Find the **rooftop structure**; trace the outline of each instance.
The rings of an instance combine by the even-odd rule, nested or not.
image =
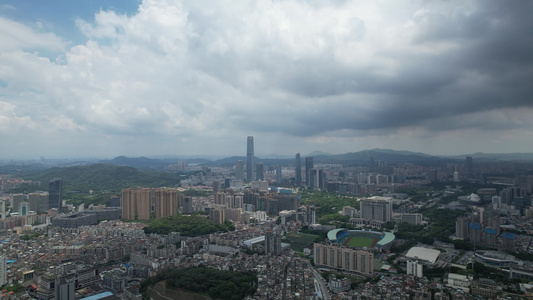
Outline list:
[[[476,251],[475,256],[477,261],[486,265],[497,267],[507,267],[515,263],[516,263],[515,256],[502,252],[493,251],[489,250]]]
[[[439,250],[420,247],[413,247],[407,252],[406,257],[414,259],[417,259],[426,261],[432,264],[436,262],[439,255],[440,255],[440,251]]]

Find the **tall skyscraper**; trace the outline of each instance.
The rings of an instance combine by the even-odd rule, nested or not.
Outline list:
[[[314,168],[309,170],[309,182],[308,187],[312,189],[321,188],[325,188],[326,186],[326,181],[325,174],[324,170],[320,169],[316,169]]]
[[[247,182],[249,183],[253,181],[254,179],[253,166],[254,168],[254,145],[253,136],[248,136],[247,139],[247,166],[246,170],[247,174]]]
[[[296,186],[300,186],[301,184],[302,179],[301,176],[301,162],[300,153],[297,153],[295,159],[295,176]]]
[[[217,180],[214,180],[212,183],[212,193],[218,193],[220,191],[221,187],[221,182]]]
[[[38,212],[39,210],[39,193],[30,193],[28,196],[28,201],[30,205],[30,210]]]
[[[18,212],[19,206],[20,203],[24,201],[24,195],[22,194],[14,194],[11,196],[12,200],[11,199],[12,207],[12,211],[14,212]]]
[[[59,178],[55,178],[49,182],[49,209],[55,208],[60,212],[62,208],[62,180]]]
[[[468,238],[469,228],[469,219],[466,217],[458,217],[456,221],[456,237],[463,239],[467,239]]]
[[[278,165],[278,167],[277,165],[275,169],[276,175],[276,182],[278,185],[282,183],[282,167]]]
[[[306,157],[305,161],[306,185],[309,186],[310,186],[311,183],[310,178],[310,170],[313,169],[314,166],[313,161],[313,157]]]
[[[49,195],[46,191],[41,193],[30,193],[28,196],[28,201],[30,205],[30,210],[32,211],[39,212],[43,212],[48,210],[49,200]]]
[[[194,212],[193,205],[192,197],[186,197],[184,198],[183,207],[183,213],[186,214],[191,214]]]
[[[263,181],[264,179],[264,167],[263,163],[257,163],[256,166],[256,180],[259,181]]]
[[[237,160],[236,163],[236,169],[235,174],[236,180],[239,180],[243,181],[244,179],[244,162],[241,160]]]

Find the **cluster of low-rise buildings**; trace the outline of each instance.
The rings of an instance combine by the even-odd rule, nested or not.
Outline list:
[[[134,188],[122,190],[121,197],[111,199],[114,207],[92,207],[86,210],[81,207],[74,213],[63,214],[68,206],[61,203],[61,180],[50,181],[49,192],[12,195],[0,203],[1,216],[0,221],[0,284],[23,283],[24,291],[12,297],[31,297],[41,299],[79,299],[100,295],[106,299],[139,299],[138,287],[141,280],[171,268],[184,268],[202,265],[222,270],[256,271],[259,283],[253,299],[460,299],[512,297],[501,285],[491,280],[465,275],[468,264],[480,263],[507,272],[510,279],[533,281],[533,266],[502,251],[531,252],[531,237],[516,233],[527,230],[523,224],[533,224],[533,210],[524,206],[531,203],[528,196],[531,192],[529,177],[517,187],[507,188],[498,194],[491,188],[478,190],[478,194],[458,198],[451,206],[473,208],[457,219],[454,239],[462,239],[475,245],[491,247],[501,251],[479,250],[464,259],[450,246],[412,247],[391,262],[405,267],[406,275],[384,262],[392,256],[388,248],[377,244],[367,247],[355,247],[330,242],[313,243],[297,256],[283,241],[283,235],[306,227],[311,231],[329,231],[337,226],[317,224],[316,207],[309,205],[302,206],[295,188],[269,188],[269,182],[283,183],[290,175],[295,177],[294,185],[332,191],[342,194],[375,194],[379,191],[387,191],[384,195],[359,199],[360,209],[348,206],[338,208],[354,227],[361,227],[370,234],[369,227],[379,230],[392,223],[427,224],[424,216],[405,207],[401,212],[394,212],[393,206],[399,207],[409,202],[407,195],[393,192],[397,186],[414,184],[406,176],[421,176],[419,183],[441,180],[455,180],[455,174],[448,172],[444,175],[437,170],[414,166],[399,168],[389,167],[386,162],[372,162],[369,168],[341,171],[337,166],[313,165],[313,158],[305,160],[305,178],[297,166],[293,172],[279,166],[270,171],[263,171],[263,165],[255,171],[252,180],[244,178],[243,161],[237,164],[236,169],[217,174],[205,169],[189,181],[206,181],[213,191],[211,197],[191,197],[177,192],[177,188]],[[142,221],[174,215],[180,212],[186,215],[201,213],[215,223],[233,222],[238,230],[201,237],[185,237],[176,232],[164,236],[144,233]],[[436,279],[425,276],[425,271],[432,268],[449,266],[463,269],[457,273],[447,273]],[[395,238],[381,237],[390,246]],[[253,188],[242,190],[245,180]],[[470,167],[462,170],[472,179]],[[492,208],[482,207],[483,202],[490,202]],[[47,209],[48,215],[35,213]],[[11,203],[11,210],[6,210],[6,203]]]

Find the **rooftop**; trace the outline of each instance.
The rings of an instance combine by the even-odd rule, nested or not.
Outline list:
[[[440,251],[439,250],[420,247],[414,247],[410,249],[406,255],[406,257],[412,258],[416,258],[418,259],[427,261],[431,263],[435,263],[440,253]]]

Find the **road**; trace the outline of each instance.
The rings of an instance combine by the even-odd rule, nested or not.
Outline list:
[[[314,277],[315,289],[317,294],[321,299],[330,300],[330,296],[324,279],[320,274],[313,266],[309,264],[309,266],[313,271]]]

